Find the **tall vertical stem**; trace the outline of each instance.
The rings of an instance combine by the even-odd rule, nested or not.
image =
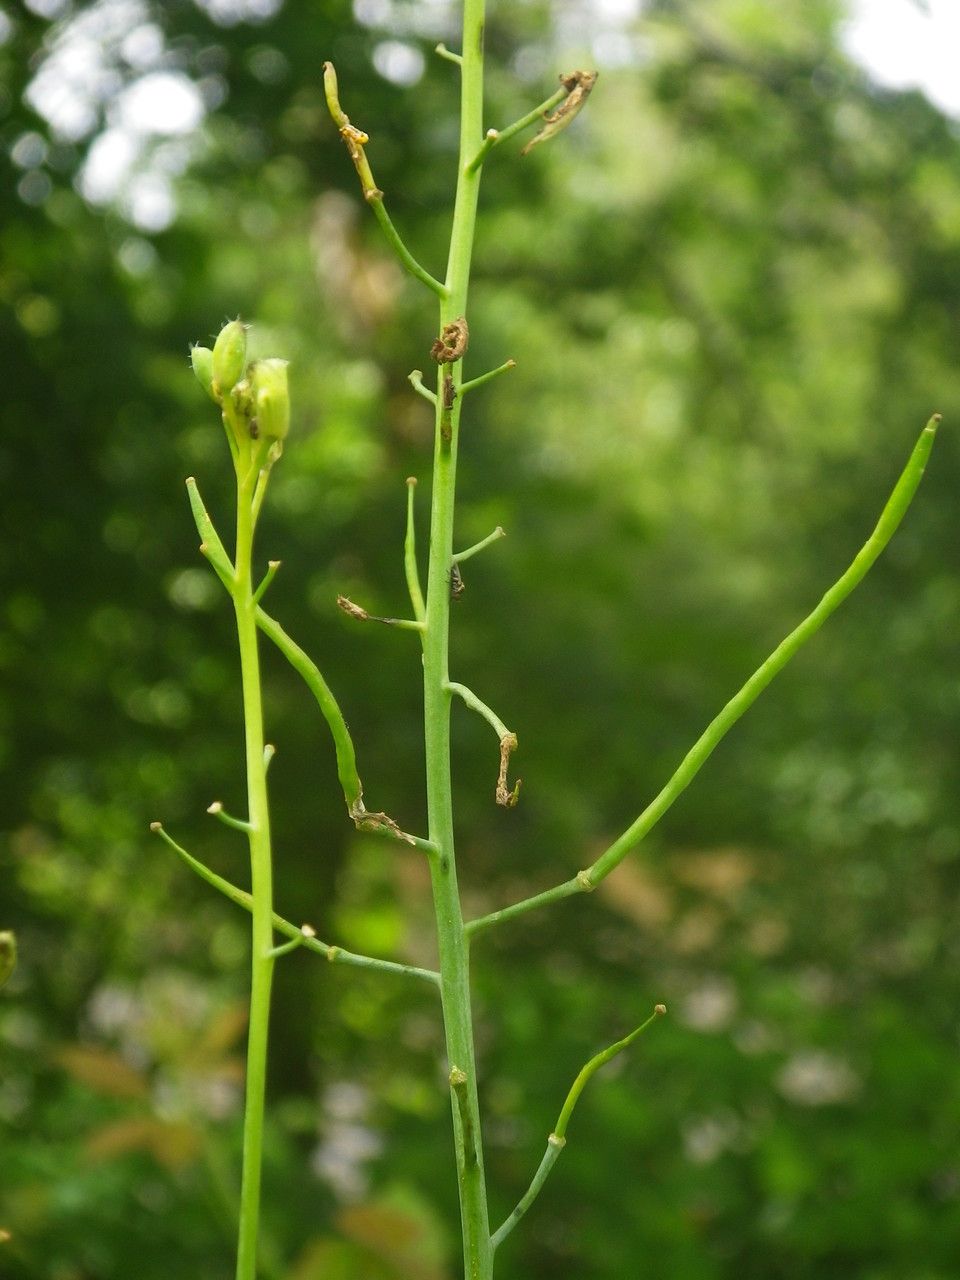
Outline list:
[[[440,852],[431,862],[432,885],[437,924],[442,1004],[449,1069],[466,1076],[450,1088],[463,1238],[465,1280],[490,1280],[493,1272],[477,1090],[469,976],[468,945],[463,926],[455,858],[450,756],[450,695],[448,689],[449,618],[457,451],[460,410],[459,395],[445,417],[444,377],[450,375],[455,390],[462,384],[462,361],[439,368],[424,655],[425,745],[429,836]],[[468,167],[482,140],[484,0],[464,0],[459,169],[444,298],[440,306],[440,328],[466,314],[480,171],[469,172]]]
[[[238,467],[236,584],[233,591],[240,652],[244,714],[252,901],[252,938],[250,1015],[248,1032],[241,1196],[236,1274],[237,1280],[255,1280],[259,1218],[263,1128],[270,1001],[274,961],[270,954],[273,940],[271,847],[255,603],[253,599],[251,568],[254,522],[252,503],[258,469],[254,464],[244,476]]]

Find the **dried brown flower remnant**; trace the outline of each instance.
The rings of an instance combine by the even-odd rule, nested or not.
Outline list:
[[[362,621],[370,620],[370,616],[368,612],[343,595],[338,595],[336,602],[339,608],[349,616],[357,620]]]
[[[501,738],[500,745],[500,767],[496,790],[496,803],[503,807],[512,808],[517,804],[521,784],[521,780],[517,779],[511,791],[507,781],[507,775],[510,757],[518,744],[516,734],[508,733]]]
[[[568,126],[583,107],[596,82],[598,73],[578,70],[560,76],[560,81],[568,96],[553,113],[544,116],[544,125],[534,138],[521,149],[521,155],[526,155],[532,148],[554,136]]]
[[[439,364],[451,364],[461,359],[467,349],[469,337],[469,330],[465,317],[460,317],[442,328],[440,337],[436,339],[431,348],[431,357]]]

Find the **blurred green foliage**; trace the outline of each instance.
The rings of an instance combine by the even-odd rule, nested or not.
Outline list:
[[[471,401],[463,435],[461,542],[503,523],[510,537],[468,565],[453,640],[455,669],[518,729],[523,801],[507,814],[492,804],[497,754],[487,725],[456,715],[462,882],[475,915],[569,876],[633,818],[713,712],[846,564],[867,533],[920,424],[937,407],[946,423],[919,500],[887,555],[848,606],[758,704],[648,843],[589,900],[567,903],[478,940],[474,960],[493,1215],[506,1215],[528,1183],[566,1090],[583,1061],[664,999],[672,1015],[589,1086],[547,1190],[498,1259],[502,1277],[949,1280],[960,1249],[957,900],[960,881],[958,579],[960,180],[958,129],[917,94],[880,92],[839,51],[840,3],[653,0],[638,21],[613,32],[584,4],[491,3],[489,121],[504,124],[544,96],[559,70],[600,61],[601,81],[577,127],[527,158],[495,153],[485,178],[471,323],[471,373],[515,356],[519,367]],[[239,310],[265,348],[290,356],[295,424],[262,526],[260,554],[284,559],[271,608],[319,660],[352,723],[369,800],[415,830],[424,821],[416,641],[338,617],[338,590],[382,614],[401,611],[405,475],[428,479],[431,415],[405,383],[432,341],[432,301],[399,274],[365,209],[323,107],[318,67],[331,56],[396,221],[424,265],[441,271],[455,154],[456,71],[428,51],[456,34],[456,6],[407,1],[33,3],[0,23],[0,196],[2,813],[0,928],[16,928],[21,962],[0,996],[1,1274],[24,1280],[230,1275],[247,924],[146,833],[155,817],[232,880],[245,883],[243,844],[202,814],[212,797],[241,809],[240,700],[229,613],[197,551],[181,479],[194,472],[225,527],[229,473],[221,432],[188,370],[187,348]],[[430,991],[330,968],[299,952],[279,965],[274,1016],[264,1275],[291,1280],[438,1280],[455,1275],[458,1242],[439,1022]],[[432,959],[428,880],[415,858],[355,835],[343,817],[327,734],[295,677],[266,652],[279,909],[336,942],[420,962]],[[196,83],[207,106],[202,128],[186,138],[143,133],[125,205],[88,203],[78,191],[130,88],[160,70]],[[77,44],[55,96],[37,97],[42,70]],[[177,202],[168,226],[145,199],[161,175]],[[65,105],[88,110],[67,138],[46,117]]]

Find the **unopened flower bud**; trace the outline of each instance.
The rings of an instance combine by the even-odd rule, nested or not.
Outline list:
[[[243,376],[246,365],[246,328],[239,319],[230,322],[221,330],[216,340],[212,353],[212,379],[214,389],[220,397],[230,392]]]
[[[251,370],[251,381],[253,396],[253,409],[260,437],[281,441],[288,435],[290,420],[290,409],[287,372],[288,362],[277,357],[257,361]]]
[[[217,401],[217,396],[213,388],[213,353],[211,349],[198,344],[191,347],[190,354],[193,371],[197,379],[213,400]]]

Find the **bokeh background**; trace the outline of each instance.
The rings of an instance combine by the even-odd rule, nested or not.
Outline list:
[[[514,144],[488,163],[472,293],[470,372],[516,357],[518,369],[472,398],[465,417],[459,538],[466,545],[501,522],[510,536],[467,565],[453,642],[453,668],[519,732],[520,807],[495,808],[496,746],[488,725],[455,711],[459,846],[467,908],[475,915],[571,876],[631,821],[718,707],[839,573],[865,538],[922,423],[938,408],[945,424],[915,508],[869,580],[743,721],[657,831],[597,892],[486,935],[475,947],[477,1026],[493,1216],[499,1221],[527,1186],[568,1085],[585,1059],[665,1000],[672,1014],[589,1087],[546,1192],[498,1258],[502,1278],[949,1280],[960,1256],[960,789],[958,785],[960,154],[957,125],[917,92],[880,89],[844,51],[842,0],[493,1],[488,23],[489,123],[504,125],[548,94],[559,71],[599,64],[599,86],[576,127],[521,160]],[[290,356],[296,422],[261,525],[260,556],[282,558],[271,609],[323,665],[355,733],[368,800],[416,831],[424,822],[418,650],[412,636],[350,625],[333,604],[340,590],[378,612],[403,612],[404,477],[418,475],[425,536],[431,421],[405,380],[435,336],[433,298],[401,274],[370,219],[321,99],[320,64],[330,56],[396,222],[422,262],[441,273],[454,178],[457,74],[431,47],[456,41],[457,5],[447,0],[33,0],[0,8],[0,546],[1,926],[17,928],[22,963],[0,998],[0,1275],[15,1280],[232,1275],[247,954],[246,918],[183,867],[146,829],[154,818],[226,876],[245,884],[244,843],[203,814],[212,798],[243,809],[240,709],[231,615],[197,548],[181,481],[192,473],[227,531],[231,474],[221,429],[188,369],[187,348],[237,312],[253,322],[257,351]],[[431,992],[292,955],[277,966],[266,1161],[264,1274],[271,1280],[443,1280],[457,1275],[459,1236],[439,1019]],[[356,834],[343,816],[326,729],[295,676],[265,653],[280,910],[336,943],[421,963],[434,954],[427,877],[415,857]]]

